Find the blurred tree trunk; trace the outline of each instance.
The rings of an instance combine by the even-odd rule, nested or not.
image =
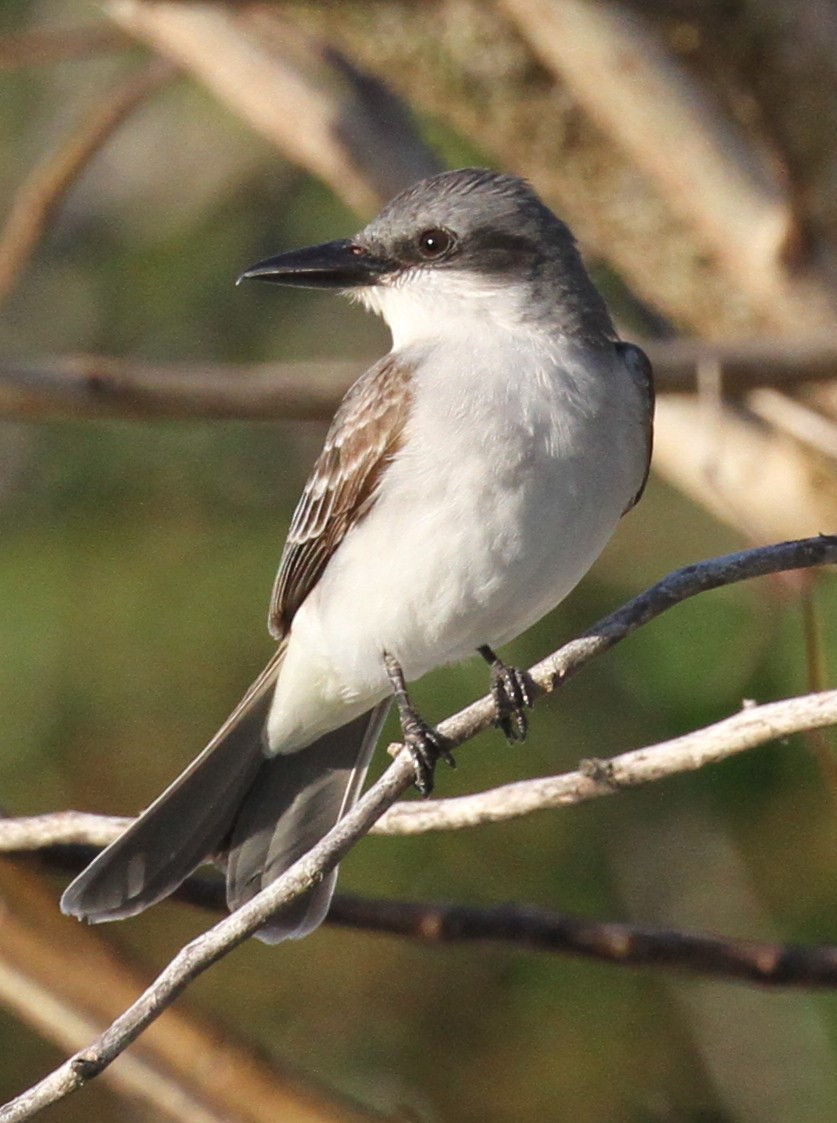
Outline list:
[[[835,306],[835,236],[837,229],[832,143],[837,127],[837,86],[833,81],[833,9],[824,3],[676,4],[621,4],[580,0],[455,0],[417,5],[398,0],[345,5],[308,3],[285,6],[302,23],[328,37],[362,66],[392,84],[412,105],[458,130],[493,162],[527,175],[574,227],[588,251],[613,264],[635,290],[680,328],[710,337],[768,329],[790,333],[824,329],[832,323]]]

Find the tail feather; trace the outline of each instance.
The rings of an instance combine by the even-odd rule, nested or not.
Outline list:
[[[363,716],[320,738],[317,742],[298,752],[277,755],[264,762],[239,810],[229,844],[227,867],[227,898],[230,909],[239,907],[279,876],[328,832],[357,798],[389,706],[388,700]],[[268,943],[305,936],[324,920],[337,878],[336,868],[318,884],[277,914],[257,935]]]
[[[61,900],[62,912],[95,922],[131,917],[172,893],[205,859],[228,854],[228,902],[234,909],[271,882],[321,838],[356,800],[387,710],[386,703],[296,753],[265,757],[264,729],[284,651],[281,647],[226,723],[200,755],[140,817],[69,885]],[[337,870],[279,914],[259,936],[269,942],[305,935],[322,922],[334,889]]]

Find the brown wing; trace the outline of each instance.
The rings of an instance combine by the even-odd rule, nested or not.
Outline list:
[[[346,394],[332,422],[321,453],[308,480],[292,520],[273,591],[268,623],[272,635],[278,639],[286,634],[296,612],[318,580],[327,563],[350,528],[368,512],[374,502],[382,474],[399,447],[411,399],[410,384],[413,368],[390,354],[365,373]]]
[[[653,448],[653,426],[655,395],[652,365],[646,354],[637,346],[631,343],[617,342],[616,347],[630,376],[637,386],[645,401],[646,409],[646,444],[647,454],[646,469],[639,488],[622,513],[623,515],[633,508],[642,496],[648,478]]]

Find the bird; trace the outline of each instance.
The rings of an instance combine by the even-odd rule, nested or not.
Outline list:
[[[430,793],[435,762],[450,749],[411,704],[408,685],[431,670],[479,654],[488,664],[498,723],[512,741],[524,738],[532,692],[529,677],[495,654],[563,600],[595,561],[621,518],[640,498],[647,479],[652,446],[653,380],[650,362],[637,345],[620,340],[603,298],[588,275],[572,233],[523,178],[478,167],[433,174],[401,192],[357,235],[267,258],[244,271],[238,279],[337,291],[383,317],[391,332],[393,348],[351,386],[337,410],[293,516],[270,601],[269,629],[278,646],[267,666],[205,749],[151,805],[67,887],[60,904],[65,913],[94,923],[130,917],[169,895],[204,861],[225,866],[228,908],[239,908],[317,843],[357,800],[389,706],[394,698],[421,794]],[[337,869],[273,915],[255,935],[267,943],[305,936],[323,922],[334,891]]]

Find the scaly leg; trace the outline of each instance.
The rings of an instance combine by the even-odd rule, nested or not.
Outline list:
[[[478,652],[490,667],[491,679],[491,692],[496,711],[495,723],[504,733],[509,743],[522,742],[526,739],[528,728],[528,720],[525,711],[526,707],[531,708],[533,703],[533,685],[527,671],[504,664],[489,646],[484,645],[478,648]]]
[[[385,668],[391,684],[394,698],[397,706],[405,745],[413,760],[415,771],[415,785],[420,794],[425,797],[430,795],[433,789],[435,766],[440,755],[451,767],[455,767],[455,762],[444,738],[417,713],[409,697],[401,667],[393,656],[385,652],[383,657]]]

